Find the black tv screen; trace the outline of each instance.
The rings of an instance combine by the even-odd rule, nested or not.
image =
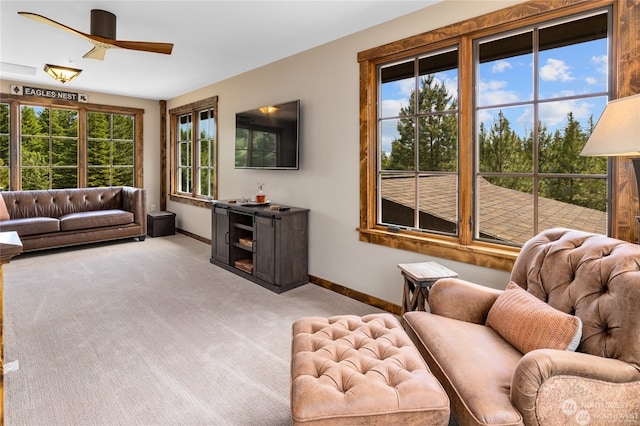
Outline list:
[[[299,135],[300,101],[296,100],[279,104],[267,105],[251,110],[236,114],[235,164],[235,168],[292,169],[299,169]]]

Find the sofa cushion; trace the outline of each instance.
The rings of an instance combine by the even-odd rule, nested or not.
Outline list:
[[[582,323],[579,317],[564,313],[548,305],[531,294],[514,282],[510,282],[503,294],[498,297],[488,313],[486,324],[497,332],[506,340],[524,354],[535,349],[554,349],[574,351],[579,345],[582,332]]]
[[[60,229],[63,231],[68,231],[101,227],[123,225],[134,222],[134,215],[132,212],[115,209],[110,210],[105,210],[89,211],[69,214],[60,217]]]
[[[522,354],[506,341],[494,330],[481,324],[470,323],[422,311],[414,311],[403,314],[405,330],[417,345],[430,369],[444,387],[451,400],[452,412],[469,413],[470,418],[456,418],[459,424],[476,424],[522,425],[522,416],[511,404],[510,391],[513,374]]]
[[[60,231],[60,223],[58,219],[46,217],[34,217],[36,218],[13,219],[0,222],[0,231],[3,232],[16,231],[20,237],[22,237],[33,235],[42,234]]]
[[[0,195],[0,221],[9,220],[10,216],[5,203],[4,199],[5,198]]]

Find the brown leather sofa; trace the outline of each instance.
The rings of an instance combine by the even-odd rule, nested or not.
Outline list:
[[[512,269],[510,286],[504,292],[458,279],[441,279],[434,284],[428,296],[429,312],[408,312],[403,316],[405,329],[446,391],[451,401],[451,412],[460,425],[597,425],[640,424],[640,246],[603,236],[565,229],[553,229],[540,233],[523,247]],[[568,331],[567,325],[556,326],[557,317],[577,325],[574,340],[578,350],[549,349],[551,335]],[[513,294],[521,296],[522,305],[501,303]],[[533,346],[522,350],[515,348],[521,343],[517,338],[527,340]],[[549,329],[534,339],[539,322]],[[502,329],[510,327],[518,338]],[[497,324],[489,320],[499,314]]]
[[[141,188],[123,186],[117,187],[83,188],[66,189],[0,192],[0,232],[16,231],[20,237],[24,252],[102,241],[136,237],[141,241],[145,240],[146,230],[146,191]]]

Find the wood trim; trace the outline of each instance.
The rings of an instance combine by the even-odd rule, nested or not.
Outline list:
[[[166,211],[167,193],[167,182],[169,177],[167,167],[167,100],[159,100],[160,114],[160,137],[159,141],[160,147],[160,211]]]
[[[77,154],[78,162],[77,166],[78,170],[77,182],[79,187],[87,187],[88,175],[87,146],[88,142],[87,133],[87,120],[88,114],[86,109],[82,108],[78,110],[78,150]]]
[[[309,274],[309,282],[325,288],[353,299],[384,310],[393,314],[402,315],[402,310],[401,306],[389,302],[349,288]]]
[[[614,5],[613,20],[615,35],[614,55],[616,59],[613,63],[615,97],[620,98],[640,93],[640,63],[638,59],[640,55],[640,40],[638,36],[640,32],[640,0],[617,0]],[[639,213],[640,198],[638,193],[632,161],[628,158],[616,157],[613,162],[612,207],[612,216],[615,220],[611,230],[612,236],[626,241],[637,242],[639,232],[636,217]]]
[[[135,186],[142,188],[144,185],[144,145],[143,122],[143,113],[138,112],[134,114],[134,130],[135,134],[134,145],[134,182]]]

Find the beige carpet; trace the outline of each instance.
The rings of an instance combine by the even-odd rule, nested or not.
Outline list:
[[[210,246],[180,234],[174,236],[96,245],[19,256],[4,268],[5,322],[5,362],[19,361],[19,370],[5,373],[6,425],[287,425],[291,423],[289,407],[289,372],[291,323],[301,316],[347,314],[365,315],[380,310],[311,284],[278,295],[209,263]]]

